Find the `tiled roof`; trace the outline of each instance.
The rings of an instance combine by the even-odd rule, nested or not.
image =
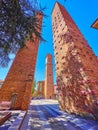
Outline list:
[[[98,17],[91,26],[93,28],[98,29]]]

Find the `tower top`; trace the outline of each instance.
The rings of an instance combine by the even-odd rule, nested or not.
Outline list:
[[[46,64],[49,63],[53,64],[52,63],[52,54],[47,54],[46,59]]]
[[[60,3],[56,1],[52,10],[51,14],[52,14],[55,7],[57,4],[60,8],[60,6],[64,8],[64,6],[60,4]]]

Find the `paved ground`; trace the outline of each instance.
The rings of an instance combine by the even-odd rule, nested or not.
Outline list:
[[[10,111],[11,114],[7,120],[2,122],[5,122],[2,124],[1,122],[0,129],[1,130],[19,130],[20,127],[22,123],[22,121],[26,114],[26,111],[16,110],[7,110],[3,111],[0,111],[0,113],[2,116],[1,117],[4,115],[6,114],[4,113],[9,113]],[[0,119],[1,119],[2,118],[0,118]]]
[[[79,116],[74,115],[70,115],[67,113],[60,111],[59,112],[58,106],[58,102],[55,100],[49,100],[42,99],[38,100],[32,100],[29,108],[28,113],[20,130],[98,130],[98,122],[95,121],[90,119],[86,119]]]

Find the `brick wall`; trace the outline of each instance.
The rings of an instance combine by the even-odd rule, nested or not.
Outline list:
[[[34,76],[36,61],[38,48],[39,42],[39,41],[35,36],[35,38],[34,42],[27,41],[27,47],[25,47],[21,49],[18,51],[14,60],[10,69],[4,82],[0,92],[0,101],[3,100],[10,100],[11,96],[13,93],[17,93],[17,99],[15,104],[14,109],[28,109],[28,106],[30,101],[32,89],[32,87]],[[41,25],[42,19],[42,14],[39,13],[38,16],[39,20],[39,24]]]
[[[52,65],[52,55],[50,54],[49,53],[46,57],[46,69],[45,82],[45,98],[47,99],[54,98],[54,87],[53,76],[53,72],[52,68],[53,70]]]
[[[61,109],[63,109],[69,112],[80,114],[86,114],[90,112],[96,114],[94,110],[95,105],[98,101],[98,86],[97,88],[98,82],[98,62],[97,57],[96,57],[88,43],[83,36],[71,17],[62,5],[61,5],[57,2],[54,7],[52,14],[53,35],[54,43],[55,58],[56,62],[56,67],[57,83],[59,95],[59,102]]]

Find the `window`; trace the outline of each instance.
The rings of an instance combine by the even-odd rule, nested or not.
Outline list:
[[[64,57],[63,55],[62,59],[66,58]]]
[[[58,53],[59,52],[56,52],[56,56]]]
[[[86,57],[86,55],[82,55],[85,57]]]
[[[90,57],[90,60],[92,60],[92,57]]]
[[[60,67],[57,67],[57,71],[59,68]]]
[[[59,19],[59,22],[61,22],[61,19]]]
[[[58,19],[60,19],[59,15],[58,14]]]
[[[79,49],[82,51],[82,48]]]
[[[57,25],[55,28],[57,29]]]
[[[57,47],[58,46],[55,46],[55,50]]]
[[[55,33],[55,29],[53,29],[53,33]]]
[[[55,39],[55,34],[54,37]]]
[[[64,29],[63,27],[62,32]]]
[[[92,69],[91,72],[94,72]]]
[[[53,41],[56,42],[56,40]]]

